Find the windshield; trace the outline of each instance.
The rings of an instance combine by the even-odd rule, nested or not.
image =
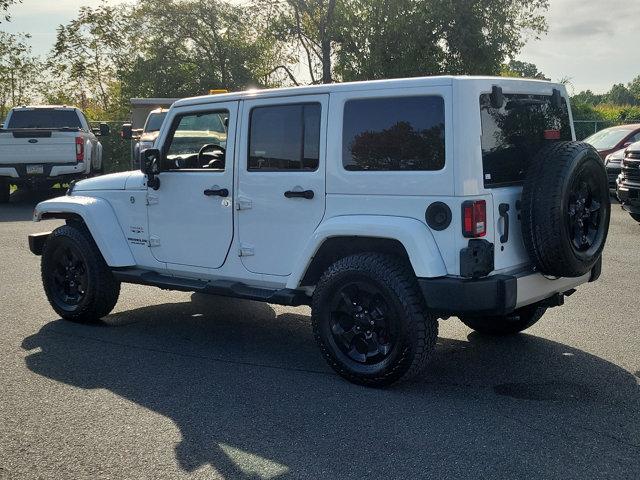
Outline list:
[[[144,128],[144,133],[151,132],[155,132],[160,130],[163,122],[166,116],[167,112],[159,112],[157,113],[151,113],[148,118]]]
[[[621,129],[616,128],[612,129],[606,129],[598,132],[584,140],[585,142],[590,144],[598,150],[608,150],[614,147],[634,130],[632,129]]]
[[[552,96],[516,94],[507,94],[503,105],[500,109],[492,107],[489,93],[480,96],[482,131],[481,139],[484,175],[484,184],[486,188],[518,184],[522,182],[528,166],[537,153],[549,142],[573,139],[566,100],[562,99],[561,107],[553,106]]]
[[[6,128],[11,129],[57,129],[61,128],[82,129],[82,127],[79,116],[75,110],[43,109],[35,109],[33,110],[14,110],[10,118],[9,123]]]

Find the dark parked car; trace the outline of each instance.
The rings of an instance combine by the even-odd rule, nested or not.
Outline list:
[[[625,149],[620,149],[606,156],[605,161],[605,165],[607,173],[610,191],[611,190],[615,191],[617,187],[617,181],[619,174],[620,176],[622,166],[621,166],[625,153]]]
[[[640,141],[640,124],[628,124],[604,129],[592,135],[583,141],[592,145],[599,153],[602,159],[605,160],[606,156],[612,153],[625,148],[635,142]]]
[[[640,222],[640,142],[633,144],[626,149],[624,158],[622,162],[622,172],[618,180],[617,194],[623,208],[628,211],[633,219]]]

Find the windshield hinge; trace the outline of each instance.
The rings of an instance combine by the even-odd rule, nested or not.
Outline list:
[[[146,203],[148,205],[155,205],[159,203],[159,198],[157,195],[151,194],[147,194]]]
[[[239,257],[243,257],[252,256],[254,255],[254,248],[251,246],[242,243],[239,249]]]
[[[155,247],[160,246],[160,239],[159,237],[155,235],[151,235],[149,239],[149,247]]]
[[[238,197],[236,203],[236,210],[247,210],[252,208],[252,202],[249,198],[243,197]]]

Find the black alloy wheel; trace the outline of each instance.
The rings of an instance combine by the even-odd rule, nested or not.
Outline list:
[[[50,303],[57,314],[66,319],[78,322],[93,322],[109,314],[115,305],[119,296],[120,284],[106,263],[86,226],[78,221],[55,229],[46,240],[42,254],[41,272],[44,289]]]
[[[601,211],[603,203],[601,198],[607,192],[602,192],[600,182],[596,182],[594,178],[590,177],[581,177],[575,179],[570,190],[569,197],[568,222],[572,244],[575,249],[580,252],[588,251],[595,243],[599,232],[602,218]]]
[[[366,252],[349,256],[338,260],[326,270],[318,282],[314,291],[312,305],[312,321],[315,338],[326,361],[339,375],[356,384],[378,387],[387,386],[395,382],[409,380],[422,372],[436,345],[438,326],[437,317],[429,310],[410,265],[401,258],[381,253]]]
[[[340,351],[352,360],[361,364],[369,365],[379,363],[388,357],[395,345],[398,335],[398,323],[394,313],[386,301],[380,289],[370,283],[361,280],[351,282],[341,287],[335,296],[331,309],[330,327],[333,340]]]
[[[87,266],[77,246],[70,242],[63,242],[53,251],[51,260],[52,274],[51,292],[54,302],[62,309],[72,312],[81,304],[86,294],[88,282]]]

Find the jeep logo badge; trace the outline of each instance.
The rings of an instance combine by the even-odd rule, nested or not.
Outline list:
[[[38,141],[37,139],[30,139],[29,142],[30,143],[34,144],[39,142]]]

